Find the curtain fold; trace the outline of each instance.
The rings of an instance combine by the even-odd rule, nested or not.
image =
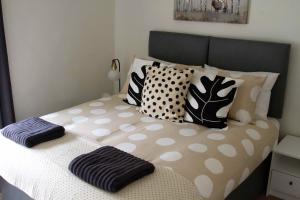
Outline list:
[[[6,45],[6,41],[5,36],[3,19],[2,4],[0,0],[0,115],[1,113],[0,122],[0,127],[2,127],[14,122],[15,122],[15,116],[14,111],[12,94],[10,78],[8,60]]]

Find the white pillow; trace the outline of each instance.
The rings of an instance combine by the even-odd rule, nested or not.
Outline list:
[[[258,118],[266,120],[268,115],[269,107],[271,96],[271,91],[273,88],[279,76],[279,73],[265,72],[251,72],[233,71],[227,70],[225,71],[229,71],[233,74],[244,74],[256,76],[262,76],[266,77],[266,80],[261,90],[257,100],[256,105],[255,113]],[[205,65],[205,69],[214,70],[218,70],[218,68],[207,65]],[[221,69],[224,70],[226,69]]]
[[[146,78],[146,68],[150,66],[164,67],[168,66],[164,63],[158,62],[151,60],[147,60],[136,58],[135,58],[133,62],[130,70],[128,80],[129,78],[129,84],[127,88],[127,93],[125,101],[126,102],[131,105],[139,106],[141,105],[142,97],[142,91],[144,86],[144,82]]]
[[[172,63],[168,63],[163,61],[157,61],[153,59],[143,59],[136,57],[135,57],[131,65],[129,72],[128,71],[128,75],[129,77],[131,73],[135,71],[140,71],[141,67],[145,65],[151,66],[154,62],[160,62],[162,66],[172,65],[170,64]]]
[[[267,78],[259,95],[258,98],[255,112],[257,116],[258,117],[266,120],[268,116],[269,108],[271,97],[271,92],[279,76],[279,73],[263,72],[252,72],[253,75],[258,75],[267,76]]]
[[[151,65],[155,62],[157,62],[161,64],[161,66],[173,67],[177,66],[179,70],[180,69],[183,69],[192,68],[196,70],[200,70],[204,67],[201,66],[187,65],[173,63],[157,59],[152,57],[140,58],[135,56],[133,60],[132,61],[130,68],[128,72],[126,80],[124,84],[120,93],[125,94],[128,92],[128,88],[130,80],[131,74],[133,72],[137,71],[141,72],[140,71],[141,66],[146,65]]]
[[[186,68],[192,68],[196,70],[200,70],[204,68],[203,67],[199,65],[187,65],[183,64],[173,63],[166,61],[158,59],[151,57],[147,57],[143,58],[135,57],[131,65],[130,69],[128,73],[128,76],[130,76],[131,72],[133,72],[135,68],[143,64],[148,63],[146,64],[150,65],[154,62],[158,62],[162,64],[163,66],[174,67],[179,65],[186,66]]]

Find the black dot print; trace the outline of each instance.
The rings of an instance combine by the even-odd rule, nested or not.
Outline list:
[[[147,68],[147,78],[146,76],[142,96],[142,108],[139,110],[143,113],[149,116],[161,119],[166,119],[171,121],[178,122],[183,121],[184,116],[185,112],[184,108],[185,106],[185,100],[187,92],[187,89],[190,84],[191,74],[191,70],[183,70],[165,67],[161,68],[153,67],[148,70]]]

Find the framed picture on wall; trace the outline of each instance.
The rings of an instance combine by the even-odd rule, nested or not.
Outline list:
[[[213,22],[234,23],[243,24],[247,24],[248,20],[248,16],[249,0],[175,0],[174,16],[175,20],[198,21]]]

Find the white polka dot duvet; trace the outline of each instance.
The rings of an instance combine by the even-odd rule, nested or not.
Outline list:
[[[0,174],[5,180],[24,191],[35,200],[56,199],[114,200],[129,199],[133,200],[168,199],[178,200],[183,199],[223,199],[250,175],[257,166],[267,157],[276,141],[279,133],[278,126],[275,120],[259,121],[247,125],[234,121],[229,121],[229,129],[224,131],[209,129],[192,123],[175,123],[148,117],[138,112],[135,106],[130,106],[122,101],[122,95],[99,99],[65,110],[47,115],[42,118],[56,124],[63,125],[66,129],[67,134],[63,138],[42,144],[31,149],[27,149],[14,143],[0,135]],[[152,174],[131,184],[116,194],[110,194],[87,184],[68,172],[68,165],[70,161],[79,155],[87,153],[105,145],[110,145],[153,163],[156,167],[156,171]]]

